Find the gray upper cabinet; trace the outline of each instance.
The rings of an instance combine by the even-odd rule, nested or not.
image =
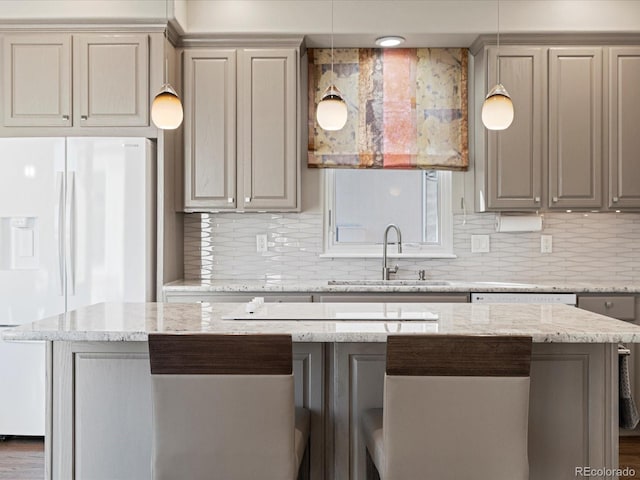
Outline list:
[[[84,126],[148,126],[149,78],[149,40],[147,35],[102,35],[89,34],[74,36],[74,99],[74,123]]]
[[[510,127],[503,131],[489,131],[483,128],[486,133],[486,200],[488,209],[536,210],[540,208],[543,196],[542,185],[543,166],[542,135],[545,125],[543,112],[546,69],[543,49],[536,47],[501,47],[499,58],[495,47],[487,48],[487,84],[491,86],[496,84],[497,62],[499,61],[501,83],[506,87],[512,98],[514,105],[514,120]]]
[[[185,208],[235,209],[237,205],[236,190],[236,50],[199,49],[184,51],[184,102],[185,116],[184,121],[185,143]]]
[[[487,131],[480,122],[480,111],[486,90],[495,84],[498,57],[495,47],[482,47],[474,56],[475,94],[475,157],[476,210],[481,211],[571,210],[640,210],[640,164],[637,153],[640,149],[640,137],[637,133],[637,126],[640,122],[640,46],[501,46],[499,59],[501,80],[513,98],[515,114],[513,123],[507,130],[496,132]]]
[[[640,124],[640,47],[612,47],[609,51],[609,142],[609,191],[608,206],[613,209],[640,208],[640,136],[637,129]]]
[[[3,96],[4,126],[71,126],[71,56],[71,36],[64,34],[30,34],[28,35],[6,35],[3,39]]]
[[[3,127],[122,127],[145,126],[149,125],[149,35],[45,33],[41,34],[15,34],[3,35],[2,81],[3,99]]]
[[[603,89],[602,83],[603,69],[603,59],[602,48],[596,47],[565,48],[561,47],[549,49],[549,208],[598,208],[602,207],[603,173],[602,153]]]
[[[238,150],[243,180],[243,195],[240,199],[243,210],[295,209],[297,205],[298,152],[297,137],[297,55],[293,49],[245,49],[240,52],[239,127],[239,146]]]
[[[202,49],[185,49],[183,60],[185,92],[185,211],[294,211],[299,209],[299,154],[300,136],[298,122],[299,97],[298,72],[298,48]]]

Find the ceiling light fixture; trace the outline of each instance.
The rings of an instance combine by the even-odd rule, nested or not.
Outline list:
[[[317,107],[316,118],[320,127],[325,130],[330,131],[337,131],[342,129],[346,123],[348,118],[348,109],[346,103],[342,97],[342,95],[333,82],[335,77],[334,72],[334,1],[331,0],[331,72],[330,85],[325,91]]]
[[[488,93],[483,104],[481,113],[483,125],[490,130],[504,130],[510,126],[514,117],[514,110],[513,103],[509,94],[505,88],[500,82],[500,57],[499,53],[500,47],[500,0],[497,0],[497,44],[496,67],[496,73],[497,83]]]
[[[400,36],[384,36],[376,39],[375,44],[382,47],[394,47],[399,45],[405,42],[405,38]]]
[[[181,124],[183,120],[183,110],[180,98],[169,82],[168,65],[168,58],[165,57],[164,83],[161,88],[159,93],[155,97],[152,103],[151,112],[151,117],[154,124],[161,129],[172,130],[178,128]],[[168,0],[165,1],[165,9],[167,25],[165,28],[165,39],[167,38],[168,18]]]

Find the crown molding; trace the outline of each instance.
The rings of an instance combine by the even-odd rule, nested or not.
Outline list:
[[[500,34],[500,45],[526,45],[528,44],[541,46],[548,45],[636,45],[640,44],[640,33],[636,32],[573,32],[569,33],[538,33],[516,34]],[[474,55],[486,46],[497,44],[497,34],[479,35],[469,48],[469,51]]]
[[[166,31],[168,39],[174,47],[178,46],[180,44],[180,40],[185,34],[185,33],[181,25],[174,19],[170,19],[166,26]]]
[[[27,33],[42,32],[91,32],[95,33],[112,32],[147,32],[151,33],[164,32],[166,25],[157,21],[142,21],[134,19],[128,19],[116,22],[112,20],[108,20],[102,21],[94,19],[77,19],[61,21],[58,19],[54,21],[50,20],[35,20],[28,23],[18,20],[4,20],[0,21],[0,32],[9,33],[18,33],[23,32]]]
[[[299,35],[265,34],[228,34],[224,35],[216,34],[188,34],[180,36],[178,45],[185,48],[196,47],[293,47],[300,48],[302,52],[305,47],[304,36]]]

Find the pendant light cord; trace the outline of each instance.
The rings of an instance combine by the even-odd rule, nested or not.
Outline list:
[[[164,34],[165,42],[167,41],[168,37],[168,0],[165,0],[165,18],[166,22],[165,25]],[[168,65],[168,57],[165,53],[165,63],[164,80],[164,84],[168,84],[169,82]]]
[[[331,0],[331,78],[331,85],[333,85],[335,79],[334,66],[334,0]]]
[[[497,84],[500,84],[500,54],[499,56],[500,48],[500,0],[497,0],[497,45],[496,68],[496,72]]]

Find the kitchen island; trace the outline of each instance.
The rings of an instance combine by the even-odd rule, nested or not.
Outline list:
[[[150,379],[146,340],[149,332],[204,333],[287,333],[293,335],[296,404],[307,406],[312,412],[311,462],[313,479],[364,479],[364,447],[358,429],[361,410],[382,405],[385,341],[389,334],[408,333],[495,335],[531,335],[535,343],[532,357],[529,435],[531,480],[575,479],[575,467],[617,468],[618,398],[617,343],[640,343],[640,326],[563,305],[451,304],[266,304],[247,314],[244,304],[98,304],[4,332],[4,339],[20,341],[41,340],[48,341],[47,476],[53,479],[150,479],[151,413]]]

